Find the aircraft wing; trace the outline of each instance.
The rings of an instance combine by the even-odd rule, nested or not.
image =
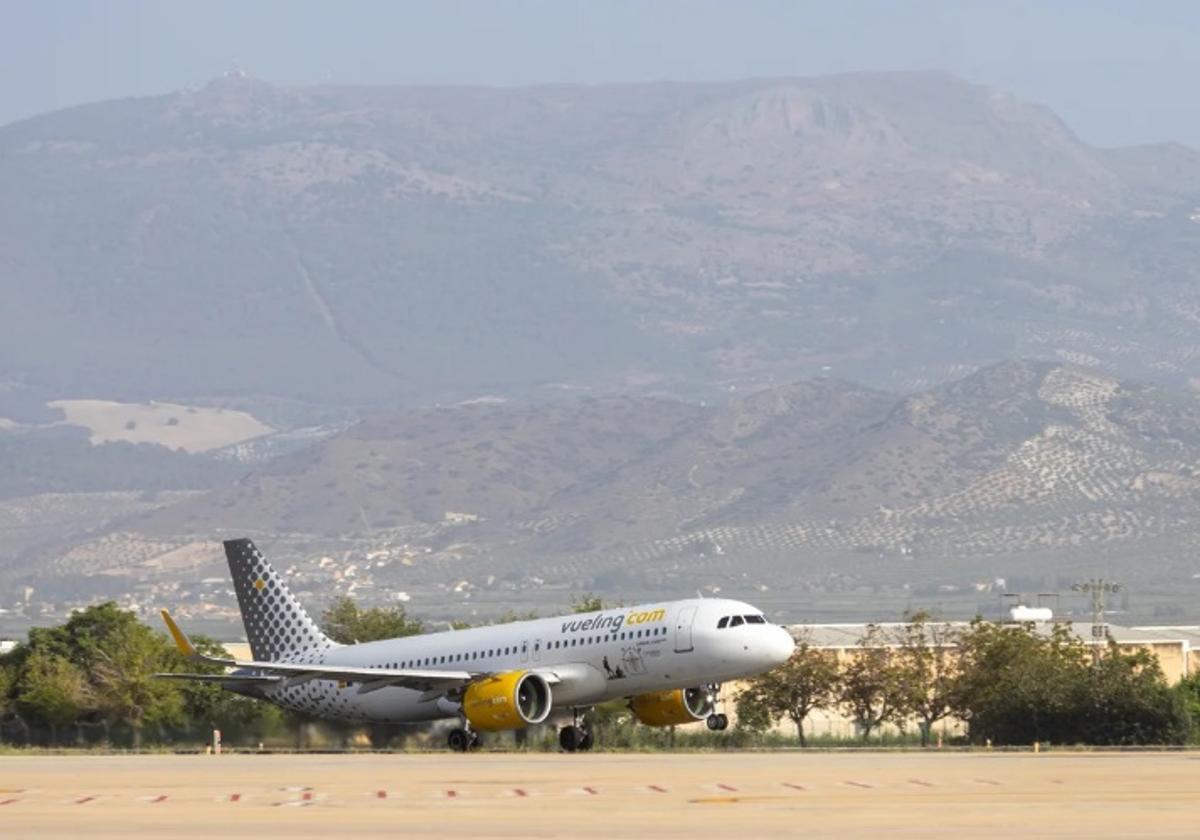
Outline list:
[[[305,663],[246,660],[210,656],[199,653],[166,610],[162,610],[161,614],[180,652],[189,660],[213,665],[256,671],[259,675],[194,675],[160,674],[155,676],[180,679],[195,678],[219,682],[258,681],[268,680],[284,687],[291,687],[318,679],[357,684],[357,692],[361,694],[392,686],[406,687],[423,691],[430,701],[488,675],[484,672],[440,670],[372,668]]]

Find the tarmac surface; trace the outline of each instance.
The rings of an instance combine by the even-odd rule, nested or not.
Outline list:
[[[1200,753],[862,753],[757,753],[609,754],[136,755],[0,755],[0,837],[197,837],[401,835],[407,837],[471,837],[750,838],[802,835],[808,837],[1200,837]]]

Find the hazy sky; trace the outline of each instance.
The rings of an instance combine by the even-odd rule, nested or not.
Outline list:
[[[1200,49],[1200,2],[1076,0],[911,0],[891,3],[830,0],[825,2],[622,0],[520,2],[241,0],[74,0],[7,0],[0,8],[0,124],[48,110],[100,99],[157,93],[203,83],[239,63],[249,74],[276,83],[476,83],[514,85],[533,83],[719,79],[774,75],[808,75],[867,69],[943,69],[1051,106],[1084,138],[1101,146],[1173,139],[1200,147]]]

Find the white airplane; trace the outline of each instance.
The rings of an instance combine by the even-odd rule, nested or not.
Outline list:
[[[449,746],[459,752],[478,746],[479,732],[519,729],[551,719],[572,721],[560,729],[559,742],[568,753],[592,747],[593,734],[580,724],[580,712],[608,700],[626,697],[637,721],[654,727],[706,721],[710,730],[726,729],[729,719],[718,710],[721,683],[757,675],[788,660],[796,643],[785,628],[768,623],[760,611],[746,603],[722,599],[691,599],[347,645],[337,644],[322,633],[249,538],[223,543],[253,659],[248,661],[200,655],[166,610],[161,614],[180,651],[191,660],[237,669],[227,674],[160,674],[164,678],[217,682],[232,691],[319,716],[367,722],[418,722],[457,717],[461,725],[449,733]]]

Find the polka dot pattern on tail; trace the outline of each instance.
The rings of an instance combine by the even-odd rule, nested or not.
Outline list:
[[[334,646],[333,642],[323,634],[312,619],[291,594],[279,575],[249,539],[226,540],[224,546],[248,641],[255,659],[261,661],[276,661],[293,659],[303,654],[317,654]]]

